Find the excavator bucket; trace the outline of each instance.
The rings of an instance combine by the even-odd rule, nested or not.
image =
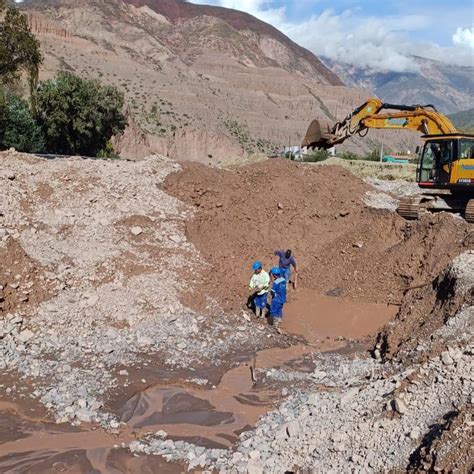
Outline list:
[[[312,121],[307,131],[303,142],[301,147],[329,149],[334,145],[330,142],[335,136],[331,133],[332,127],[330,123],[323,120],[316,120],[318,119]]]

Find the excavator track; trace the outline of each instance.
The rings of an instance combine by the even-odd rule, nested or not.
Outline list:
[[[399,207],[398,207],[397,211],[399,215],[406,219],[413,219],[415,220],[419,218],[421,213],[420,198],[417,196],[407,196],[409,197],[404,197],[400,199]]]
[[[467,204],[465,212],[465,220],[470,223],[474,223],[474,199],[470,199]]]

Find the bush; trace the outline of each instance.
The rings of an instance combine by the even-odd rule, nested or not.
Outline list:
[[[40,84],[37,93],[37,118],[46,138],[46,147],[48,152],[69,155],[78,154],[88,156],[95,156],[107,149],[107,144],[112,137],[123,132],[127,125],[127,121],[122,111],[124,103],[124,95],[113,86],[105,86],[96,80],[86,80],[68,72],[60,72],[55,78]]]
[[[15,96],[10,96],[4,96],[0,97],[0,149],[7,149],[13,147],[18,151],[31,153],[44,151],[44,137],[41,129],[35,121],[27,102]]]
[[[119,155],[115,152],[115,150],[111,141],[109,140],[106,144],[105,148],[99,151],[97,155],[97,157],[101,158],[118,159]]]
[[[380,151],[379,151],[376,149],[374,149],[368,154],[364,157],[365,160],[370,161],[375,161],[379,162],[380,160]]]
[[[329,152],[326,150],[317,150],[312,153],[312,154],[308,155],[304,155],[303,160],[305,162],[319,162],[324,161],[330,157]]]
[[[346,151],[341,154],[341,158],[347,160],[359,160],[360,158],[360,156],[355,153],[348,151]]]

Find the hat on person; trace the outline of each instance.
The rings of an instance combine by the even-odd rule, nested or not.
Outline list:
[[[271,269],[271,273],[276,276],[280,276],[281,274],[281,269],[278,267],[274,267]]]
[[[258,261],[255,261],[252,266],[253,270],[256,271],[260,269],[262,269],[263,265],[262,267],[262,262]]]

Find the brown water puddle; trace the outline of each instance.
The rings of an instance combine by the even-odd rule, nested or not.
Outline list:
[[[341,336],[348,338],[358,339],[367,336],[373,335],[394,317],[398,311],[398,307],[384,304],[360,303],[318,294],[313,291],[305,289],[298,289],[298,292],[289,292],[289,301],[285,306],[282,327],[286,332],[302,336],[311,343],[318,342],[321,338]]]
[[[162,457],[150,456],[137,458],[125,449],[112,449],[115,445],[135,439],[128,432],[115,436],[89,426],[77,428],[67,424],[57,425],[46,420],[28,415],[29,411],[40,411],[29,407],[21,407],[12,403],[0,402],[0,473],[53,473],[57,472],[106,474],[147,472],[180,473],[185,471],[182,465],[167,463]]]
[[[139,431],[165,430],[172,438],[190,438],[196,443],[211,447],[230,447],[238,438],[238,434],[246,428],[255,424],[261,416],[265,414],[281,399],[280,390],[259,387],[252,376],[252,368],[255,364],[256,369],[264,369],[283,366],[301,358],[306,354],[315,351],[314,347],[299,345],[285,349],[275,348],[261,351],[252,363],[243,364],[227,372],[214,390],[208,390],[200,388],[154,385],[136,394],[119,410],[121,418],[129,428]],[[344,347],[343,343],[323,341],[318,349],[322,352]]]

